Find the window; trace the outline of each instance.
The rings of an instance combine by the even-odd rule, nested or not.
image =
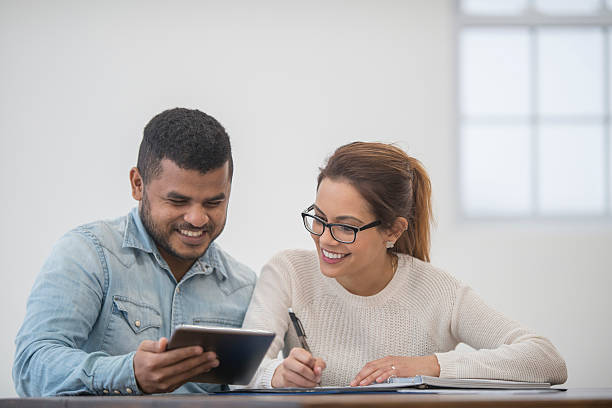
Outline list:
[[[611,102],[612,0],[458,0],[457,6],[459,182],[460,200],[463,215],[469,218],[527,217],[531,218],[590,217],[611,219],[612,215],[612,184],[610,129]]]

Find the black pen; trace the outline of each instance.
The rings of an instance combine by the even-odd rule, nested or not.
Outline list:
[[[292,308],[288,308],[288,312],[299,340],[302,348],[309,352],[311,352],[309,347],[306,341],[306,335],[300,320],[293,312]]]

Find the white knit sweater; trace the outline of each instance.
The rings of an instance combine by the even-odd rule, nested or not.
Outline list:
[[[322,375],[322,385],[346,386],[366,363],[389,355],[414,356],[436,355],[440,366],[440,377],[453,378],[476,378],[550,382],[556,384],[565,382],[567,377],[565,362],[550,341],[534,333],[500,314],[485,304],[472,289],[445,272],[408,255],[399,254],[398,268],[393,278],[383,290],[372,296],[363,297],[351,294],[334,279],[325,277],[320,271],[316,251],[288,250],[275,255],[263,268],[243,324],[245,328],[275,331],[276,337],[250,385],[257,388],[270,387],[273,373],[282,360],[278,355],[282,349],[287,356],[289,349],[300,346],[286,310],[291,307],[303,324],[313,356],[322,358],[327,366]],[[453,351],[460,342],[468,344],[478,351]]]

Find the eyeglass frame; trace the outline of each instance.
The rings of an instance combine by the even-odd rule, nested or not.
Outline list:
[[[377,226],[381,224],[381,220],[376,220],[361,227],[357,227],[352,225],[340,223],[328,223],[324,220],[317,216],[309,213],[311,211],[316,207],[313,203],[312,205],[302,212],[301,211],[301,215],[303,220],[304,226],[308,232],[314,235],[319,236],[323,235],[326,227],[329,228],[330,234],[335,241],[346,244],[351,244],[356,241],[357,233],[361,231],[369,229]],[[332,228],[330,227],[336,226],[345,227],[351,229],[354,233],[354,237],[352,241],[344,241],[339,239],[334,236]],[[315,219],[323,225],[323,229],[320,234],[315,233],[308,228],[306,222],[306,217],[310,217]]]

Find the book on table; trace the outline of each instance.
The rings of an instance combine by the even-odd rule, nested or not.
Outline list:
[[[320,393],[337,393],[382,392],[397,391],[409,389],[435,389],[464,390],[468,389],[473,390],[551,390],[551,383],[507,381],[503,380],[473,379],[450,379],[418,375],[413,377],[392,377],[386,382],[373,384],[362,386],[322,386],[311,388],[276,388],[256,389],[242,388],[233,390],[228,392],[241,393],[311,393],[315,394]]]
[[[395,385],[399,387],[434,388],[451,388],[474,389],[544,389],[552,387],[550,383],[538,382],[529,382],[485,379],[453,379],[418,375],[413,377],[395,377],[389,378],[385,384]]]

